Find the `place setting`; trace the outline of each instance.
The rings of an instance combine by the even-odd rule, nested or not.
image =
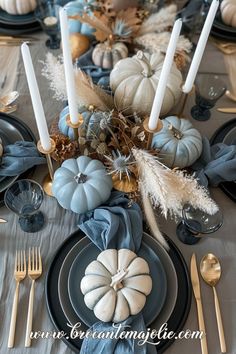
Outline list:
[[[21,55],[39,138],[38,140],[24,121],[3,110],[18,104],[18,92],[13,90],[10,99],[6,95],[0,102],[3,108],[0,114],[0,204],[6,206],[8,213],[15,214],[14,227],[19,238],[15,258],[11,255],[12,282],[16,282],[9,328],[8,347],[22,352],[27,348],[42,350],[47,339],[39,335],[52,329],[61,334],[60,340],[73,352],[85,354],[96,353],[161,354],[181,339],[191,330],[186,328],[187,318],[197,318],[195,331],[199,353],[208,354],[210,340],[213,335],[205,320],[206,306],[213,306],[219,339],[216,345],[219,351],[226,353],[229,347],[223,298],[217,290],[226,266],[224,254],[217,254],[217,248],[208,249],[215,242],[221,242],[218,231],[224,228],[225,210],[218,199],[213,199],[212,187],[219,187],[234,201],[236,156],[235,139],[235,120],[228,121],[216,131],[210,140],[203,134],[204,124],[211,124],[218,104],[227,91],[227,83],[216,73],[199,73],[200,64],[204,57],[208,39],[222,9],[219,0],[211,0],[195,50],[191,53],[192,44],[182,31],[183,20],[178,16],[177,6],[173,4],[163,7],[163,3],[148,4],[135,1],[119,4],[114,1],[74,1],[63,4],[40,3],[39,8],[29,9],[25,25],[29,24],[33,12],[48,37],[45,46],[49,51],[41,65],[41,75],[46,78],[51,100],[63,101],[63,109],[53,112],[54,119],[48,124],[42,96],[40,77],[36,76],[32,47],[25,41],[21,45]],[[21,331],[25,333],[24,347],[15,341],[15,334],[22,320],[16,316],[24,281],[28,277],[31,284],[24,289],[28,292],[27,324]],[[44,288],[43,301],[46,305],[38,316],[42,321],[37,324],[34,297]],[[159,226],[159,219],[175,224],[174,234]],[[210,300],[204,296],[203,287],[211,287],[213,295]],[[9,224],[4,214],[0,221],[2,229]],[[44,177],[39,183],[37,172],[43,169]],[[187,102],[193,94],[194,100],[191,108]],[[60,48],[62,53],[55,57],[54,50]],[[48,13],[50,5],[56,12]],[[46,323],[48,328],[38,328],[42,324]],[[28,244],[41,244],[33,248]],[[59,237],[55,244],[55,232]],[[2,11],[11,11],[2,6]],[[56,216],[51,218],[52,210]]]

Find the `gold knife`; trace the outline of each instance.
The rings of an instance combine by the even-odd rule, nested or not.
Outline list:
[[[0,223],[7,223],[7,220],[6,220],[2,218],[0,218]]]
[[[236,108],[230,107],[225,108],[227,107],[223,108],[225,107],[221,108],[217,108],[218,111],[224,113],[236,113]]]
[[[196,300],[198,316],[199,330],[203,332],[205,334],[204,335],[201,339],[201,348],[202,354],[208,354],[207,340],[206,335],[205,325],[202,306],[201,295],[200,283],[198,274],[196,258],[196,256],[193,252],[191,259],[190,269],[191,275],[191,279],[194,295]]]

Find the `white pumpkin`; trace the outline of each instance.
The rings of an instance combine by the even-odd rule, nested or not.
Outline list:
[[[117,42],[113,44],[108,41],[106,42],[97,44],[94,49],[92,55],[92,59],[95,65],[96,65],[105,69],[112,69],[117,62],[122,59],[127,57],[128,55],[128,49],[124,43],[118,42]]]
[[[110,84],[111,88],[114,93],[114,99],[117,108],[128,115],[135,113],[145,116],[150,114],[154,98],[163,64],[164,56],[160,54],[150,54],[139,51],[136,55],[131,58],[127,58],[119,61],[111,72],[110,79]],[[161,111],[161,115],[168,113],[172,107],[176,105],[181,96],[181,92],[182,76],[175,64],[173,64],[167,84],[167,87]]]
[[[37,5],[37,1],[35,0],[0,0],[0,7],[8,13],[14,15],[20,15],[27,14],[35,10],[35,9]]]
[[[221,15],[223,22],[227,25],[234,27],[236,27],[236,1],[234,0],[223,0],[221,3],[220,10],[221,8]]]
[[[90,263],[85,270],[85,275],[82,279],[80,284],[86,306],[90,309],[94,311],[95,316],[100,320],[104,322],[109,322],[111,321],[115,323],[126,320],[129,316],[138,314],[143,308],[146,302],[146,296],[151,292],[152,286],[152,280],[149,274],[150,272],[148,264],[143,258],[139,257],[133,252],[127,249],[109,249],[100,253],[96,260]]]

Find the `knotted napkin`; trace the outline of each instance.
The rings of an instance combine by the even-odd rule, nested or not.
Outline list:
[[[105,205],[99,207],[79,217],[79,227],[92,241],[100,250],[112,248],[118,249],[127,248],[137,253],[141,245],[143,232],[142,221],[142,213],[140,207],[135,203],[131,203],[129,199],[121,192],[112,192],[111,196]],[[155,353],[155,346],[139,345],[138,340],[130,339],[118,339],[114,338],[100,339],[84,338],[80,353],[83,354],[134,354],[140,354]],[[147,330],[144,322],[142,313],[135,316],[131,316],[125,321],[120,323],[124,331],[127,325],[129,330],[141,332]],[[112,326],[112,323],[96,322],[88,331],[107,332],[115,332],[118,330]]]
[[[201,184],[207,187],[209,183],[209,185],[214,186],[218,186],[220,182],[229,181],[236,181],[236,145],[227,145],[222,143],[218,143],[211,146],[209,140],[203,136],[203,150],[200,158],[196,161],[192,167],[196,172],[196,176],[199,180]]]
[[[19,175],[23,173],[32,167],[38,165],[46,163],[45,157],[40,156],[36,146],[33,142],[19,141],[14,144],[5,146],[4,145],[4,150],[0,165],[0,176],[15,176]]]

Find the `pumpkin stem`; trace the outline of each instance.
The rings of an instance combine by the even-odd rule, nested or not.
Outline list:
[[[79,184],[81,183],[85,183],[87,179],[87,175],[84,174],[80,172],[81,173],[79,173],[75,176],[74,177],[75,181]]]
[[[143,69],[142,73],[144,77],[148,77],[147,78],[152,76],[154,72],[154,70],[152,70],[150,63],[142,51],[138,51],[136,55],[136,57],[140,62],[141,66],[142,64]]]
[[[168,128],[173,134],[173,136],[179,140],[181,140],[183,136],[183,134],[171,124],[170,125],[169,123]]]
[[[123,280],[128,272],[127,268],[126,270],[123,269],[119,271],[113,276],[112,275],[112,280],[110,284],[110,286],[114,288],[115,291],[117,291],[122,288],[123,288],[122,280]]]
[[[109,34],[107,41],[108,41],[108,45],[109,49],[112,49],[112,46],[114,42],[114,38],[113,34]]]

